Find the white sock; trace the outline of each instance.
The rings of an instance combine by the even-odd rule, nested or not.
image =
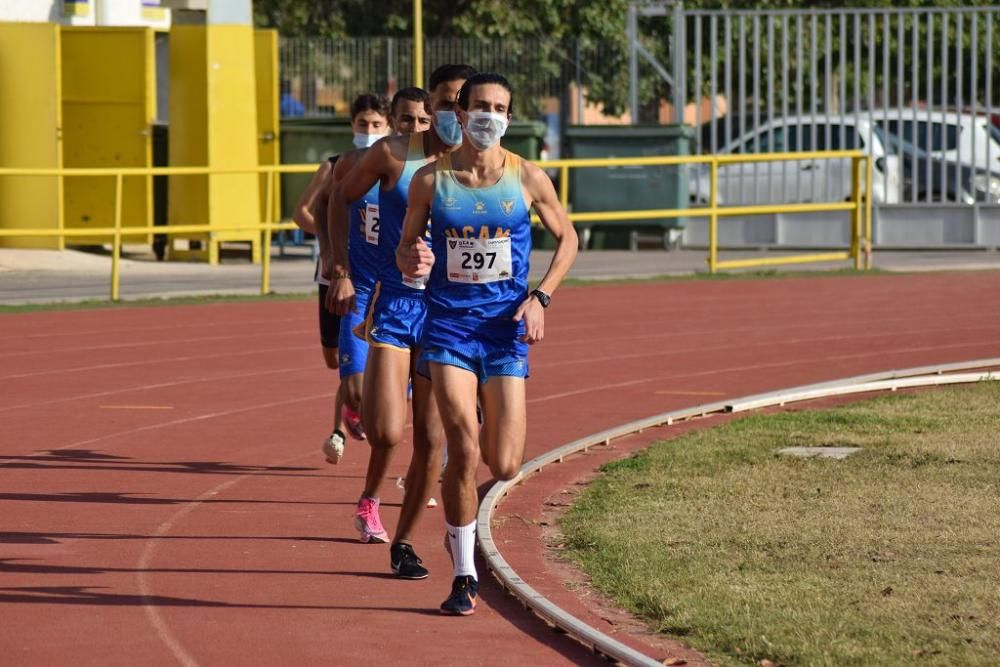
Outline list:
[[[471,576],[478,581],[478,577],[474,562],[474,549],[476,533],[476,522],[474,521],[465,526],[458,527],[447,524],[448,537],[454,563],[454,576]]]

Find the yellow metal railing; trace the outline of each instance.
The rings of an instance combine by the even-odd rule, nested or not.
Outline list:
[[[709,206],[693,208],[592,212],[569,212],[569,219],[575,223],[702,217],[709,218],[709,249],[707,261],[710,273],[721,269],[854,259],[855,269],[871,268],[871,209],[872,166],[870,157],[859,151],[748,155],[573,159],[534,162],[541,168],[560,170],[559,195],[562,206],[569,208],[569,169],[628,166],[681,166],[691,164],[709,164]],[[112,243],[110,296],[113,301],[119,300],[121,236],[139,234],[206,234],[211,238],[215,233],[256,232],[263,234],[263,251],[261,255],[261,294],[270,292],[270,245],[275,231],[296,229],[295,223],[274,221],[276,178],[283,173],[314,173],[316,164],[300,165],[276,165],[242,168],[174,167],[78,169],[24,169],[0,168],[0,176],[105,177],[115,181],[114,221],[112,227],[79,229],[0,228],[0,237],[56,237],[60,238],[108,236]],[[265,203],[266,219],[262,222],[219,226],[203,224],[155,226],[151,225],[122,227],[123,184],[126,177],[240,174],[266,172]],[[849,158],[852,162],[852,194],[847,202],[740,206],[718,206],[718,168],[725,164]],[[851,213],[851,246],[848,251],[745,260],[723,261],[718,260],[718,226],[720,217],[784,213],[828,212],[847,211]]]

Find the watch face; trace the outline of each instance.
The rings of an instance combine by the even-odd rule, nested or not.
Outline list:
[[[534,290],[532,293],[538,300],[543,307],[544,308],[549,306],[550,300],[550,296],[539,290]]]

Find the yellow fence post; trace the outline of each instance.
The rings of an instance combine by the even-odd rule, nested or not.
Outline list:
[[[859,270],[861,266],[860,248],[861,238],[862,195],[861,182],[861,162],[863,158],[856,157],[851,160],[851,198],[853,205],[851,213],[851,249],[850,253],[854,263],[855,270]]]
[[[716,273],[718,260],[717,253],[718,233],[718,162],[713,154],[713,158],[710,164],[710,182],[709,205],[710,209],[709,222],[709,256],[708,260],[709,272],[713,274]]]
[[[564,164],[560,168],[560,203],[564,209],[568,209],[569,195],[569,166]]]
[[[111,295],[111,299],[114,303],[119,300],[120,264],[123,199],[123,174],[118,171],[115,175],[114,227],[112,249]]]
[[[268,172],[266,195],[266,216],[264,221],[265,227],[263,234],[264,243],[262,248],[261,263],[262,268],[261,279],[261,295],[266,295],[269,293],[270,273],[270,263],[272,231],[271,227],[274,184],[276,173],[272,170]]]
[[[871,157],[868,157],[866,161],[866,175],[865,180],[866,184],[865,199],[865,269],[868,270],[872,269],[872,199],[873,177],[873,165]]]

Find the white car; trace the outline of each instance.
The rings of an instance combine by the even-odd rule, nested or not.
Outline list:
[[[722,148],[718,154],[785,153],[860,149],[873,157],[873,202],[894,203],[898,201],[900,172],[897,156],[889,154],[882,138],[882,130],[862,116],[817,114],[808,116],[781,117],[773,119]],[[718,175],[718,203],[732,205],[838,202],[849,200],[852,193],[851,159],[811,159],[768,162],[728,164],[720,165]],[[700,165],[690,184],[692,203],[703,204],[709,201],[709,179],[707,165]]]
[[[985,115],[964,114],[930,111],[919,109],[901,108],[875,111],[875,118],[878,125],[887,129],[889,133],[897,136],[924,151],[933,158],[941,159],[980,170],[1000,174],[1000,128],[990,123]]]

